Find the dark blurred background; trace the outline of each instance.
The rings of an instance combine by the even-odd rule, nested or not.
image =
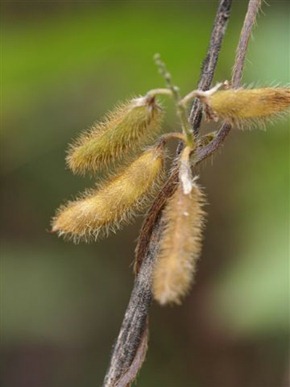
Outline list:
[[[153,54],[159,51],[184,95],[196,87],[201,62],[205,54],[218,1],[113,1],[77,2],[60,0],[51,2],[8,1],[2,4],[2,50],[1,207],[2,303],[2,387],[91,387],[101,385],[130,294],[133,282],[132,265],[134,247],[142,219],[107,239],[89,245],[66,242],[49,233],[50,220],[59,205],[93,183],[93,179],[74,176],[66,168],[64,159],[68,143],[82,130],[101,117],[119,101],[164,85],[152,61]],[[279,387],[288,385],[289,275],[289,117],[267,126],[267,130],[233,131],[220,152],[199,170],[200,180],[208,196],[208,220],[202,256],[193,289],[181,307],[160,307],[154,303],[151,311],[149,353],[138,379],[138,387],[169,387]],[[245,84],[265,85],[289,83],[290,11],[289,2],[273,0],[264,5],[250,46],[244,79]],[[246,1],[235,0],[215,81],[229,80],[236,46],[246,8]],[[169,109],[167,128],[172,131],[176,121],[170,103],[163,101]]]

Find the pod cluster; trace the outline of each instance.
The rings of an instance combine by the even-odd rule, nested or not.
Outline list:
[[[164,174],[165,146],[167,140],[174,137],[183,141],[184,147],[178,158],[179,168],[178,182],[174,193],[168,200],[162,214],[164,227],[162,231],[152,278],[152,292],[155,299],[162,305],[174,303],[179,304],[190,288],[196,269],[196,263],[201,253],[202,237],[205,215],[204,208],[205,198],[192,173],[192,167],[195,151],[209,144],[216,137],[216,131],[197,139],[191,132],[186,115],[186,104],[194,98],[199,98],[203,104],[205,116],[209,119],[227,121],[239,127],[246,123],[265,121],[286,111],[290,105],[290,88],[229,89],[220,90],[221,83],[208,91],[193,91],[181,100],[173,86],[166,89],[155,89],[142,96],[131,100],[119,106],[105,117],[103,122],[95,124],[91,129],[81,135],[69,148],[66,159],[68,167],[76,174],[94,173],[118,166],[118,172],[106,179],[95,188],[85,191],[75,200],[69,201],[58,209],[52,221],[52,231],[75,242],[95,240],[99,237],[105,236],[111,231],[115,231],[123,225],[129,222],[146,207],[148,201],[156,195]],[[157,94],[169,94],[175,96],[183,133],[171,133],[164,135],[152,146],[146,148],[161,130],[163,112],[156,99]]]

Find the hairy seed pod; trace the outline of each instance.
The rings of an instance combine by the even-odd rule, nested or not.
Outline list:
[[[88,241],[107,234],[111,230],[113,231],[120,227],[123,223],[131,220],[137,211],[142,210],[148,199],[154,194],[163,171],[164,155],[164,147],[159,145],[151,148],[146,151],[121,173],[102,185],[98,190],[87,192],[79,200],[68,202],[68,204],[60,208],[52,223],[52,231],[70,238],[76,242],[80,240]]]
[[[204,202],[203,195],[195,182],[191,191],[189,194],[184,194],[181,184],[169,200],[165,208],[164,217],[165,227],[161,238],[159,251],[153,273],[153,296],[162,305],[173,303],[179,304],[182,298],[188,291],[192,282],[196,266],[196,262],[200,255],[203,223],[205,214],[202,208]]]
[[[276,88],[239,89],[230,89],[218,91],[207,97],[204,101],[209,109],[205,109],[210,119],[213,118],[232,121],[236,124],[242,123],[247,121],[271,119],[274,116],[286,110],[290,107],[290,88]]]
[[[154,97],[150,96],[146,96],[133,99],[129,102],[119,106],[107,116],[104,122],[95,124],[91,130],[82,134],[70,148],[66,159],[69,167],[73,172],[83,174],[87,171],[96,171],[121,158],[128,152],[139,148],[147,143],[160,130],[163,113],[161,108],[157,103]]]

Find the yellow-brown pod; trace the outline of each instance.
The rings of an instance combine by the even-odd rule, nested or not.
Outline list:
[[[153,96],[143,96],[132,100],[119,106],[107,116],[104,122],[95,124],[89,131],[82,134],[69,149],[67,157],[67,163],[69,167],[73,172],[82,174],[89,170],[94,172],[123,157],[130,151],[138,149],[149,141],[160,130],[162,117],[162,110]]]
[[[163,171],[164,157],[164,152],[163,145],[150,148],[146,151],[130,165],[126,168],[121,173],[102,185],[99,189],[85,193],[79,200],[68,202],[68,204],[59,209],[52,223],[52,231],[76,241],[83,240],[88,241],[107,234],[111,230],[115,230],[125,223],[131,220],[137,212],[143,209],[148,199],[154,194],[160,180]]]
[[[224,120],[231,120],[236,123],[243,123],[243,121],[252,120],[264,120],[272,117],[286,110],[290,107],[290,88],[275,88],[239,89],[231,89],[218,91],[207,97],[206,102],[217,118]]]
[[[204,213],[202,206],[204,201],[202,192],[194,182],[190,194],[184,194],[183,188],[180,184],[176,191],[169,200],[164,211],[164,216],[165,228],[161,236],[160,249],[156,259],[153,275],[153,280],[152,289],[154,298],[162,305],[173,303],[179,304],[183,296],[189,291],[193,278],[196,266],[196,262],[200,255],[201,249],[202,230],[204,221]]]

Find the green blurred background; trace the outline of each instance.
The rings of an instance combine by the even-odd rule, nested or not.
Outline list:
[[[1,199],[2,311],[2,387],[91,387],[101,385],[133,284],[132,265],[134,247],[142,219],[105,240],[89,245],[66,242],[49,233],[50,220],[59,204],[72,197],[84,188],[94,184],[94,180],[73,176],[66,168],[64,158],[68,143],[82,130],[101,117],[119,101],[164,85],[152,61],[153,54],[160,51],[183,94],[196,87],[200,65],[205,53],[218,1],[114,1],[76,2],[59,0],[51,2],[2,2],[2,58]],[[138,379],[138,386],[167,387],[275,387],[286,386],[289,369],[288,357],[289,299],[289,117],[262,130],[233,131],[222,150],[201,167],[199,175],[208,197],[208,220],[203,251],[194,287],[182,306],[162,308],[155,304],[151,308],[149,353]],[[289,2],[273,0],[264,5],[249,51],[244,82],[264,85],[289,83],[290,11]],[[246,7],[246,1],[235,0],[215,80],[229,79],[234,57],[234,52]],[[171,131],[176,123],[170,103],[163,101],[170,108],[166,127]]]

